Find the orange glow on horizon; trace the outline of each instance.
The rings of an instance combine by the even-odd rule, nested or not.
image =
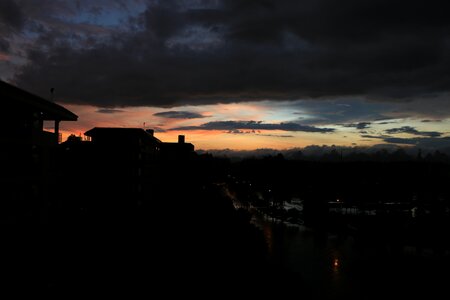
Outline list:
[[[358,141],[358,145],[370,146],[377,143],[375,139],[361,142],[358,135],[351,136],[350,132],[345,133],[350,138],[343,137],[339,134],[296,131],[268,130],[241,130],[237,133],[228,132],[228,130],[207,130],[203,129],[191,130],[171,130],[172,128],[198,126],[211,122],[224,121],[255,121],[264,120],[268,123],[278,123],[283,122],[274,117],[276,113],[254,103],[236,103],[185,107],[169,109],[152,107],[132,107],[116,108],[110,111],[92,106],[59,103],[79,116],[78,122],[61,122],[60,131],[64,142],[71,133],[84,138],[84,132],[94,127],[125,127],[149,129],[155,129],[155,137],[165,142],[177,142],[179,134],[186,135],[186,142],[194,144],[196,150],[218,150],[222,149],[239,150],[252,150],[266,148],[281,150],[305,147],[309,145],[335,145],[352,146],[352,141]],[[188,119],[173,118],[164,118],[153,114],[165,111],[183,111],[183,110],[196,112],[204,117]]]
[[[176,142],[178,139],[178,135],[186,135],[186,142],[194,144],[196,150],[215,150],[219,149],[242,150],[252,150],[266,148],[282,150],[294,148],[300,148],[315,144],[318,145],[329,144],[327,145],[336,144],[336,145],[343,144],[333,140],[327,143],[320,143],[314,134],[301,132],[294,135],[290,138],[277,137],[276,134],[282,135],[286,132],[278,132],[262,131],[257,134],[231,134],[225,131],[217,130],[196,130],[182,131],[176,130],[172,131],[161,132],[155,131],[154,136],[164,142]],[[71,124],[73,122],[62,122],[61,130],[62,136],[62,140],[65,141],[69,135],[73,134],[84,138],[84,132],[94,127],[128,127],[126,126],[113,126],[108,123],[101,123],[91,127],[85,128]],[[128,126],[130,127],[143,128],[143,126]],[[149,125],[145,128],[151,128]]]

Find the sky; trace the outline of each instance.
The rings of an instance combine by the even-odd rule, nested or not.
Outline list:
[[[450,19],[447,15],[446,1],[342,0],[109,0],[0,0],[0,78],[45,98],[50,99],[50,89],[54,88],[53,100],[77,114],[78,122],[61,122],[61,128],[65,137],[72,133],[78,135],[96,126],[153,128],[157,137],[164,141],[177,141],[177,134],[182,134],[199,149],[225,149],[248,150],[260,148],[285,149],[315,145],[367,146],[394,145],[435,149],[450,148]]]

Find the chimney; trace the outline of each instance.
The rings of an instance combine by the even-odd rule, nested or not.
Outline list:
[[[180,144],[184,144],[185,142],[185,136],[183,135],[179,135],[178,138],[178,143]]]
[[[154,130],[152,129],[147,129],[145,130],[149,135],[154,136]]]

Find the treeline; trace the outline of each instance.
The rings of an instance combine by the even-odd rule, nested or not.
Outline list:
[[[258,159],[274,157],[282,157],[288,160],[319,161],[374,161],[378,162],[395,161],[417,161],[440,162],[450,163],[450,149],[445,149],[437,150],[421,149],[414,147],[378,147],[374,146],[370,147],[352,147],[330,146],[310,146],[303,148],[297,148],[281,150],[271,149],[258,149],[250,151],[239,151],[227,149],[223,150],[210,150],[206,151],[202,150],[196,151],[200,154],[205,155],[211,155],[217,158],[224,158],[234,162],[241,161],[247,159]]]
[[[448,185],[450,181],[450,165],[444,162],[429,161],[425,159],[418,160],[390,161],[378,161],[326,160],[315,161],[301,160],[289,160],[280,155],[257,159],[246,159],[233,165],[234,174],[239,178],[260,186],[261,190],[270,190],[278,197],[288,199],[294,196],[299,197],[306,197],[325,198],[329,201],[340,199],[350,202],[394,202],[411,201],[415,199],[428,202],[440,199],[450,199],[450,189]]]
[[[334,149],[321,153],[310,153],[306,152],[306,154],[300,150],[295,152],[288,152],[284,155],[287,159],[296,160],[321,161],[367,161],[384,162],[407,161],[415,161],[438,162],[450,163],[450,156],[444,152],[437,150],[424,154],[420,149],[416,151],[407,151],[401,147],[393,151],[390,151],[386,149],[382,149],[372,152],[361,151],[348,149]]]

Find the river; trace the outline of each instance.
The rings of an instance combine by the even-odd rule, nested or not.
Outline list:
[[[418,252],[413,248],[403,247],[397,248],[387,245],[377,245],[366,242],[362,243],[349,236],[341,237],[324,232],[315,231],[301,225],[290,226],[280,222],[276,222],[251,209],[253,223],[263,231],[268,247],[271,263],[297,275],[301,281],[301,286],[306,286],[311,289],[310,293],[314,299],[378,299],[387,297],[415,298],[423,296],[429,299],[448,299],[449,292],[447,286],[450,278],[448,274],[449,260],[448,255],[440,256],[428,251]]]

